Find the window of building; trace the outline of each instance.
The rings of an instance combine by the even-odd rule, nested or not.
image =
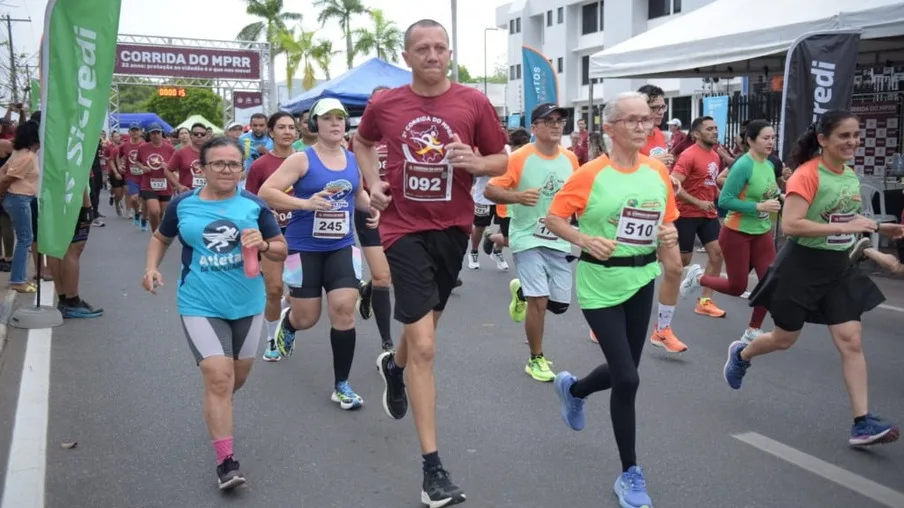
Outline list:
[[[522,68],[521,64],[516,64],[515,67],[515,79],[519,81],[522,77]]]
[[[681,0],[648,0],[648,19],[653,19],[681,12]]]
[[[557,60],[557,73],[563,73],[564,65],[564,58],[562,57],[558,57]]]
[[[584,55],[581,60],[581,85],[588,85],[590,81],[589,78],[589,61],[590,55]]]
[[[510,81],[514,81],[516,79],[515,76],[515,66],[510,66],[509,69],[509,79]]]
[[[562,24],[564,21],[564,8],[562,7],[558,7],[557,12],[557,24]]]
[[[509,32],[510,34],[514,34],[515,32],[515,21],[513,18],[509,23]]]
[[[599,3],[595,2],[594,3],[588,4],[582,6],[582,35],[590,34],[599,31],[598,21],[599,23]]]
[[[552,26],[553,24],[553,11],[549,9],[546,13],[546,26]]]
[[[516,18],[515,23],[516,21],[515,25],[516,33],[521,33],[521,18]]]
[[[605,29],[604,18],[604,2],[600,0],[599,5],[599,31],[603,31]]]
[[[671,105],[668,114],[668,119],[677,118],[682,122],[683,129],[689,129],[692,120],[692,100],[690,96],[684,96],[682,97],[675,97],[671,99]]]

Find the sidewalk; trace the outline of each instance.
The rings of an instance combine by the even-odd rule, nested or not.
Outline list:
[[[20,298],[17,298],[18,294],[16,291],[10,290],[8,288],[9,273],[0,272],[0,356],[2,356],[7,341],[8,329],[8,323],[16,304],[27,301],[29,297],[34,298],[34,295],[24,295]]]

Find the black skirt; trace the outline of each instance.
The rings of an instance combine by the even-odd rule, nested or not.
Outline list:
[[[875,283],[855,265],[851,263],[848,251],[833,251],[802,246],[789,239],[779,252],[776,259],[751,293],[749,306],[762,306],[768,309],[777,327],[790,331],[798,331],[807,323],[833,325],[860,320],[861,315],[885,301],[885,297]]]

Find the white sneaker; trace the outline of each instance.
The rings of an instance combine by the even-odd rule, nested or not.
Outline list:
[[[703,270],[701,266],[696,264],[689,266],[685,275],[680,285],[679,290],[681,297],[685,298],[689,292],[696,288],[700,287],[699,281],[701,276],[703,275]]]
[[[764,332],[760,329],[754,329],[746,328],[740,339],[740,340],[746,344],[751,343],[755,338]]]
[[[479,269],[480,267],[479,257],[479,253],[475,252],[471,252],[468,256],[468,268],[473,270],[474,269]]]
[[[498,270],[502,271],[506,271],[510,268],[504,257],[503,253],[500,251],[495,251],[490,256],[495,262]]]

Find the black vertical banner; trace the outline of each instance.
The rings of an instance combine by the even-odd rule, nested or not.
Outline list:
[[[811,123],[816,121],[827,111],[835,109],[848,109],[851,103],[854,85],[854,74],[856,69],[860,31],[843,31],[817,32],[806,34],[796,40],[789,50],[786,60],[783,89],[780,148],[780,155],[783,160],[788,160],[791,150],[799,136],[805,132]]]

